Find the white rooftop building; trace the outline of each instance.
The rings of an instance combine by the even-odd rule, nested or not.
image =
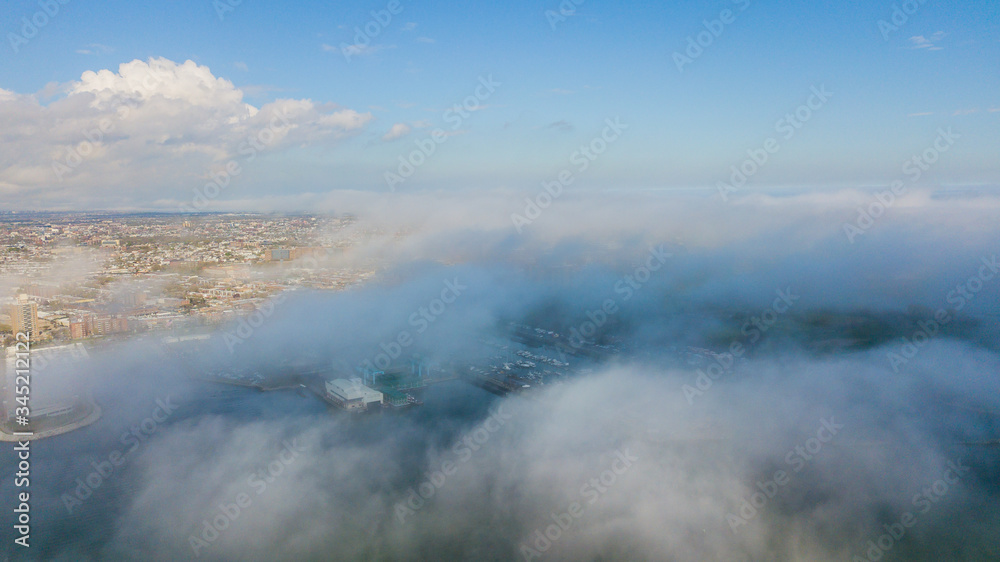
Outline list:
[[[80,364],[89,357],[86,349],[81,342],[67,345],[39,348],[31,347],[27,352],[15,345],[7,348],[4,366],[3,387],[0,391],[0,409],[3,413],[2,419],[13,419],[18,405],[16,387],[27,385],[30,389],[31,414],[35,417],[53,416],[70,412],[78,401],[83,381],[74,374]],[[29,384],[17,384],[18,375],[27,380]]]
[[[329,398],[346,410],[362,410],[374,403],[381,404],[383,400],[383,394],[362,384],[360,379],[336,379],[326,382],[326,393]]]

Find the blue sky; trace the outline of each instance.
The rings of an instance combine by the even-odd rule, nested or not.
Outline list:
[[[878,186],[899,177],[903,160],[931,145],[940,127],[951,127],[962,139],[925,180],[937,184],[997,184],[1000,174],[1000,6],[995,2],[926,1],[886,41],[877,22],[891,19],[894,2],[789,3],[748,0],[704,2],[582,2],[553,27],[549,22],[561,6],[555,1],[502,3],[406,1],[365,50],[347,59],[341,51],[387,2],[269,3],[246,0],[220,18],[211,1],[134,2],[70,0],[33,38],[13,52],[9,35],[40,9],[36,2],[0,2],[5,43],[0,48],[0,88],[19,94],[40,93],[49,83],[68,84],[89,70],[116,69],[122,63],[159,57],[180,63],[190,59],[241,90],[247,103],[259,108],[279,98],[304,99],[372,114],[363,127],[332,142],[304,142],[269,151],[246,177],[243,195],[340,189],[386,190],[384,175],[436,127],[451,130],[442,113],[474,92],[480,77],[491,75],[500,86],[406,182],[405,189],[466,188],[532,188],[570,166],[569,155],[600,133],[606,118],[618,117],[630,127],[574,184],[580,188],[712,187],[775,132],[775,122],[807,101],[812,87],[823,85],[834,94],[752,179],[754,186]],[[727,8],[735,18],[680,72],[672,57]],[[391,141],[382,138],[397,123],[410,133]],[[38,94],[42,105],[53,100]]]

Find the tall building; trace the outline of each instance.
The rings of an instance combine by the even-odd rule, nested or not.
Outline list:
[[[11,320],[11,325],[13,333],[29,333],[34,337],[38,332],[38,314],[37,303],[28,300],[27,295],[21,295],[15,304],[9,305],[8,309]]]
[[[74,318],[70,320],[70,334],[72,339],[79,339],[88,337],[87,326],[82,318]]]

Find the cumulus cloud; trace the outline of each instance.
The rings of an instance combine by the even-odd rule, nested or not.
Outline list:
[[[31,198],[35,207],[100,202],[101,207],[139,205],[161,198],[189,199],[190,188],[224,167],[231,158],[245,162],[252,156],[298,146],[333,142],[361,131],[373,117],[369,114],[307,99],[278,99],[258,107],[245,103],[243,90],[192,61],[177,63],[160,57],[144,61],[136,60],[120,65],[118,70],[85,71],[79,80],[67,84],[62,97],[44,106],[37,94],[0,93],[0,141],[9,148],[0,157],[0,195],[8,205],[22,205],[25,197]]]

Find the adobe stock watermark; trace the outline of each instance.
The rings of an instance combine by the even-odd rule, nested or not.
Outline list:
[[[714,355],[715,363],[710,364],[704,371],[698,368],[694,387],[686,384],[682,386],[682,391],[689,405],[693,405],[695,396],[701,396],[713,387],[714,382],[730,371],[734,365],[736,359],[740,358],[760,340],[763,336],[778,320],[780,316],[784,314],[800,299],[800,295],[793,294],[790,286],[783,290],[776,290],[776,297],[770,306],[759,316],[753,316],[742,326],[741,332],[746,341],[745,345],[741,339],[734,339],[728,348],[728,352]]]
[[[902,342],[897,351],[888,351],[886,355],[894,372],[899,373],[900,369],[912,360],[942,329],[953,321],[955,317],[943,307],[936,310],[932,319],[917,321],[919,327],[909,338],[905,337],[900,338]],[[986,283],[993,280],[1000,272],[1000,264],[995,254],[989,258],[981,258],[982,264],[979,268],[977,273],[969,277],[966,281],[955,286],[946,296],[946,302],[951,305],[956,313],[962,310],[984,288]]]
[[[587,507],[594,504],[605,495],[632,466],[641,459],[632,455],[627,447],[614,451],[614,458],[610,468],[591,478],[580,488],[579,495],[587,502],[575,501],[570,503],[565,511],[549,513],[553,523],[543,528],[536,528],[529,541],[520,543],[519,550],[525,562],[542,557],[565,533],[571,529],[576,519],[581,519]]]
[[[825,445],[831,441],[844,428],[844,424],[837,424],[832,416],[829,420],[821,419],[821,424],[814,437],[807,438],[802,445],[797,445],[787,452],[784,457],[785,463],[790,467],[791,473],[781,470],[775,471],[770,479],[764,482],[759,481],[755,483],[757,490],[750,495],[749,499],[743,498],[737,513],[727,513],[726,519],[733,533],[737,533],[739,528],[744,526],[766,508],[767,504],[777,495],[779,491],[789,484],[793,476],[798,473],[821,452]]]
[[[889,41],[891,33],[896,32],[909,21],[910,16],[914,15],[927,0],[905,0],[900,4],[893,4],[892,11],[888,20],[879,20],[877,24],[884,41]]]
[[[265,301],[251,313],[241,316],[234,330],[227,330],[223,332],[223,339],[230,354],[233,354],[237,345],[241,345],[252,336],[255,331],[263,325],[265,321],[273,315],[275,306],[284,302],[287,297],[283,292],[275,295]]]
[[[80,506],[114,474],[117,469],[124,465],[137,449],[150,438],[178,407],[168,395],[165,399],[155,399],[156,405],[151,414],[136,425],[132,426],[120,436],[120,440],[125,449],[117,449],[108,454],[105,460],[90,462],[94,470],[83,477],[75,479],[77,486],[71,493],[63,493],[60,497],[68,513],[72,514],[75,509]]]
[[[62,182],[66,176],[72,174],[82,164],[85,159],[99,150],[105,139],[105,135],[114,131],[117,121],[123,121],[130,116],[133,108],[127,103],[121,102],[115,107],[116,119],[105,117],[100,119],[95,128],[81,130],[84,140],[73,146],[66,149],[66,153],[60,162],[55,156],[52,163],[53,171],[58,181]],[[157,61],[151,60],[148,65],[149,73],[136,84],[138,92],[148,95],[154,94],[158,86],[166,81],[170,75],[162,69]]]
[[[776,154],[782,147],[781,143],[775,137],[769,137],[763,143],[761,148],[747,150],[748,158],[738,165],[731,166],[730,182],[717,182],[717,190],[723,202],[728,202],[729,194],[736,192],[741,188],[768,163],[770,156]],[[782,135],[783,141],[790,141],[795,135],[818,111],[822,110],[833,95],[824,85],[810,87],[811,94],[803,104],[777,121],[774,126],[775,132]]]
[[[22,16],[21,21],[20,33],[8,32],[7,37],[9,43],[15,54],[19,53],[21,47],[38,35],[39,31],[47,26],[61,11],[60,6],[68,4],[70,0],[38,0],[37,5],[41,8],[30,16]]]
[[[424,473],[425,480],[416,486],[409,488],[406,499],[396,503],[394,510],[397,521],[401,524],[410,516],[423,508],[458,470],[460,466],[467,462],[488,442],[492,435],[499,431],[508,420],[512,419],[513,415],[504,411],[504,405],[501,404],[480,424],[474,429],[462,435],[451,449],[452,454],[457,458],[457,462],[450,460],[443,460],[438,470],[432,470]]]
[[[444,287],[441,291],[439,297],[431,299],[426,306],[421,306],[408,317],[408,324],[416,329],[416,334],[422,334],[438,319],[443,315],[449,305],[454,303],[468,287],[461,284],[457,277],[452,280],[444,280]],[[403,329],[392,339],[387,342],[381,342],[379,346],[381,350],[372,360],[362,360],[362,366],[371,371],[385,370],[398,358],[402,355],[403,351],[415,343],[414,335],[407,329]]]
[[[384,9],[370,12],[371,18],[364,26],[355,26],[354,44],[340,43],[339,49],[347,62],[351,63],[351,57],[364,54],[370,48],[371,42],[375,39],[389,26],[394,16],[400,14],[404,9],[399,0],[390,0]]]
[[[383,177],[390,191],[395,192],[397,186],[408,180],[436,151],[439,145],[443,144],[452,136],[457,133],[464,122],[476,111],[482,109],[482,104],[491,97],[502,84],[493,80],[493,75],[489,74],[485,77],[481,76],[474,92],[459,103],[453,105],[442,113],[442,119],[450,125],[450,132],[440,128],[434,128],[428,136],[414,141],[416,148],[406,156],[400,155],[398,159],[399,163],[395,171],[391,170],[386,170]]]
[[[866,207],[857,207],[858,216],[854,220],[843,224],[843,229],[848,240],[852,245],[858,236],[866,233],[895,203],[897,199],[905,194],[906,188],[904,181],[898,179],[893,181],[889,188],[875,193],[874,200]],[[930,147],[926,148],[922,153],[914,155],[903,163],[902,172],[908,179],[910,183],[915,183],[939,160],[942,154],[948,151],[961,136],[953,132],[950,127],[946,130],[938,128],[937,136]]]
[[[704,29],[695,35],[687,37],[687,44],[683,53],[676,51],[672,54],[672,58],[679,72],[684,72],[684,66],[692,63],[703,54],[705,50],[713,44],[722,34],[727,26],[734,23],[738,14],[746,10],[751,4],[751,0],[731,0],[738,7],[739,13],[729,9],[723,9],[719,14],[718,18],[711,20],[703,20]]]
[[[200,557],[201,551],[215,543],[226,530],[252,505],[255,496],[251,496],[247,491],[239,491],[230,503],[222,502],[217,505],[217,513],[210,518],[203,519],[200,535],[189,534],[189,544],[195,557]],[[307,449],[299,445],[297,438],[293,438],[290,442],[286,440],[282,442],[283,447],[273,460],[269,462],[263,467],[250,474],[246,479],[246,485],[244,489],[253,488],[257,497],[264,494],[270,485],[274,483],[295,460]]]
[[[205,209],[209,203],[227,189],[233,179],[241,174],[243,170],[236,158],[232,158],[225,165],[223,169],[210,175],[211,180],[201,188],[195,188],[191,205],[181,204],[179,210],[185,213],[192,213]],[[283,110],[271,118],[268,124],[258,130],[256,134],[250,135],[239,145],[237,151],[245,162],[251,162],[269,145],[273,143],[281,133],[291,129],[291,124],[287,117],[287,113]],[[277,126],[278,121],[284,126]]]
[[[952,487],[960,483],[963,477],[970,471],[970,467],[963,465],[959,458],[956,462],[948,461],[942,478],[935,481],[914,495],[911,502],[916,512],[907,511],[902,513],[896,522],[881,525],[885,532],[875,539],[867,542],[865,556],[852,555],[851,562],[876,562],[880,560],[897,544],[904,538],[908,530],[917,524],[919,516],[927,513],[948,494]]]
[[[558,24],[563,22],[576,14],[576,8],[584,3],[586,0],[561,0],[556,10],[546,10],[544,14],[548,23],[554,32]]]
[[[522,214],[512,213],[510,218],[517,232],[521,234],[525,226],[531,225],[554,200],[561,196],[564,188],[572,184],[577,179],[572,168],[566,167],[558,173],[554,181],[542,181],[542,188],[534,198],[525,198],[525,208]],[[582,173],[591,167],[591,163],[607,151],[608,147],[620,138],[622,133],[628,129],[628,125],[621,123],[620,116],[613,119],[607,118],[603,130],[588,143],[581,146],[569,156],[569,163],[576,168],[576,174]]]

